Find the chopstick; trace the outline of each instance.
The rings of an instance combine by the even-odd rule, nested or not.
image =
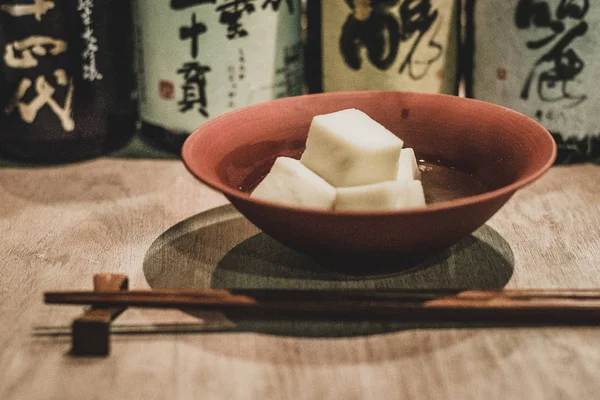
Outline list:
[[[266,290],[260,289],[226,290],[222,289],[188,290],[159,289],[110,292],[74,291],[45,293],[45,302],[49,304],[85,304],[100,307],[118,307],[173,308],[215,310],[233,314],[241,318],[293,318],[302,316],[319,318],[360,319],[380,319],[453,321],[476,320],[517,322],[580,323],[594,325],[600,323],[600,290],[426,290]]]
[[[197,323],[164,323],[142,324],[111,324],[109,330],[110,334],[123,335],[135,335],[166,334],[202,333],[221,332],[229,332],[236,331],[236,325],[229,321],[204,321]],[[66,325],[51,325],[49,326],[34,326],[32,330],[32,336],[46,336],[50,337],[63,336],[70,336],[72,333],[72,326]]]

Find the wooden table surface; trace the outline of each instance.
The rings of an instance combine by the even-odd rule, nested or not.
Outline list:
[[[227,203],[223,197],[194,180],[179,160],[117,156],[61,166],[35,167],[6,164],[0,172],[0,399],[313,399],[568,399],[600,399],[600,329],[591,327],[442,327],[286,322],[274,326],[250,325],[240,332],[114,335],[109,358],[71,357],[69,336],[36,335],[40,326],[65,327],[83,308],[75,306],[45,306],[42,301],[42,292],[53,289],[90,289],[94,272],[119,272],[129,275],[131,287],[431,287],[600,288],[600,166],[584,165],[553,168],[542,180],[520,192],[476,234],[439,256],[431,266],[398,275],[365,276],[323,271],[263,235],[228,207],[210,210]],[[218,315],[205,314],[202,321],[182,311],[128,310],[116,323],[153,325],[159,323],[236,324]]]

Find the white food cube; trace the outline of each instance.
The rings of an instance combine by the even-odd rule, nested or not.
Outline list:
[[[413,148],[403,148],[400,154],[398,166],[397,180],[400,181],[421,180],[421,171],[419,170],[417,162]]]
[[[306,145],[306,149],[301,158],[302,163],[335,187],[345,187],[365,185],[397,179],[398,162],[403,144],[402,140],[361,111],[354,109],[348,109],[337,112],[314,117],[311,124]]]
[[[405,182],[405,186],[400,195],[398,199],[397,206],[398,209],[406,209],[411,208],[426,207],[426,202],[423,187],[421,181],[417,180],[412,180],[414,181]]]
[[[278,157],[270,171],[267,175],[254,190],[251,194],[251,197],[262,200],[279,203],[285,205],[307,208],[311,208],[328,210],[332,209],[336,196],[336,192],[335,188],[305,166],[298,160],[286,157]]]
[[[400,193],[406,185],[404,183],[392,181],[383,182],[367,185],[341,188],[337,188],[337,194],[333,210],[377,211],[375,210],[393,210],[397,208],[397,204]]]
[[[379,183],[354,187],[338,188],[337,193],[334,210],[359,211],[385,211],[426,206],[421,181],[388,181]]]

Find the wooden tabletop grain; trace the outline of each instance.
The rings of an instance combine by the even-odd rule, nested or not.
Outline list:
[[[193,333],[114,335],[109,358],[76,358],[69,355],[70,337],[39,334],[39,327],[65,327],[83,310],[78,306],[44,306],[41,294],[47,290],[91,289],[93,273],[112,272],[128,274],[131,288],[186,287],[296,287],[304,288],[443,287],[501,288],[600,288],[600,166],[582,165],[554,168],[541,180],[518,193],[487,225],[465,241],[401,274],[375,269],[369,273],[320,266],[269,239],[233,211],[222,196],[192,179],[179,160],[114,157],[67,165],[39,167],[6,164],[0,172],[0,399],[396,399],[600,399],[600,328],[572,327],[437,326],[282,321],[274,325],[255,323],[240,327],[243,332],[202,332],[204,327],[241,323],[216,314],[191,315],[180,311],[128,310],[116,321],[120,325],[188,324],[201,327]]]

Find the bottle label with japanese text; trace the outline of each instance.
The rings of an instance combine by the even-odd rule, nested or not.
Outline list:
[[[303,52],[301,38],[301,0],[137,0],[134,10],[136,17],[137,66],[139,79],[140,113],[143,121],[169,130],[174,133],[188,134],[207,121],[234,109],[269,100],[301,94],[303,89]]]
[[[322,0],[322,29],[323,91],[360,90],[398,90],[455,94],[457,89],[456,62],[459,8],[454,0]]]
[[[559,139],[581,139],[599,134],[600,96],[595,90],[600,78],[600,3],[586,0],[507,0],[502,2],[480,1],[472,2],[473,41],[472,96],[516,110],[540,122]]]

